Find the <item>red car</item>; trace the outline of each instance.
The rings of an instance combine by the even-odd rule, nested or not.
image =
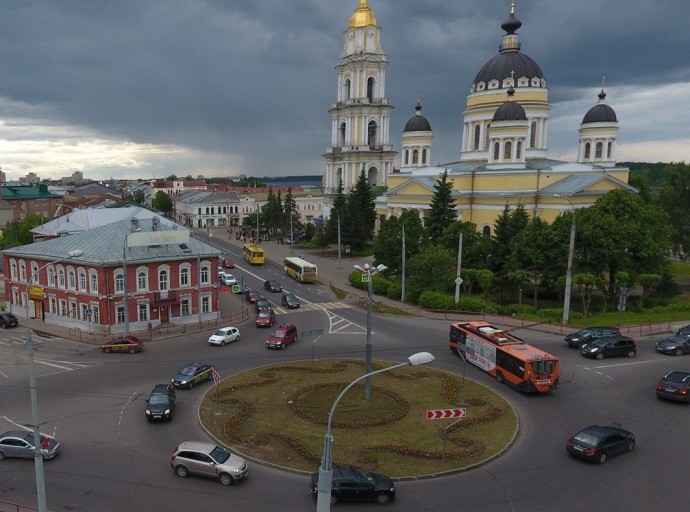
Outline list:
[[[256,318],[256,327],[272,327],[275,322],[276,316],[273,310],[269,308],[264,308],[259,311]]]
[[[144,341],[134,336],[126,335],[101,345],[101,350],[106,353],[115,352],[125,352],[134,353],[142,351],[144,346]]]
[[[227,269],[230,269],[235,268],[235,262],[230,259],[227,258],[223,260],[223,267]]]
[[[277,348],[284,349],[289,344],[297,340],[297,329],[294,324],[286,323],[281,325],[273,332],[269,336],[266,341],[267,348]]]
[[[245,292],[245,299],[249,302],[253,304],[258,300],[261,296],[258,292],[250,289],[246,289]]]

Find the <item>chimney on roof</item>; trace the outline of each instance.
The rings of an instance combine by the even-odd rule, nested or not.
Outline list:
[[[139,228],[139,220],[136,218],[132,218],[131,221],[131,231],[133,232],[138,230]]]
[[[152,217],[152,231],[157,231],[159,230],[160,222],[160,218],[156,216]]]

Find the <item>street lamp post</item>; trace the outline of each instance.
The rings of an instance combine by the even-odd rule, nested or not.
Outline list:
[[[127,263],[128,237],[133,233],[140,232],[142,228],[136,228],[126,234],[124,242],[123,251],[123,268],[124,278],[123,283],[124,305],[124,335],[130,335],[129,322],[128,288],[127,285],[128,278],[127,271]]]
[[[331,407],[328,418],[327,429],[324,441],[324,447],[318,479],[317,512],[326,512],[330,511],[330,503],[332,484],[332,438],[331,433],[332,421],[335,410],[339,402],[349,389],[362,380],[371,376],[400,368],[409,365],[421,365],[426,364],[434,360],[434,356],[427,352],[420,352],[409,357],[407,362],[399,364],[368,373],[359,377],[346,386],[336,399]]]
[[[380,264],[376,267],[371,267],[368,263],[363,266],[353,265],[354,269],[363,273],[363,275],[367,275],[368,300],[367,315],[367,327],[366,350],[366,361],[365,374],[370,374],[372,370],[372,340],[371,333],[372,303],[372,284],[373,276],[379,274],[387,269],[386,265]],[[365,382],[365,400],[371,400],[371,379],[369,376]]]
[[[69,252],[67,256],[45,264],[36,270],[27,283],[25,293],[27,302],[26,306],[26,337],[29,377],[30,395],[32,418],[32,425],[34,444],[34,462],[37,493],[38,508],[39,512],[47,512],[47,508],[43,462],[43,457],[41,451],[41,441],[40,434],[37,387],[36,382],[36,374],[34,358],[34,349],[30,324],[29,303],[29,287],[34,280],[38,278],[39,272],[48,265],[52,265],[68,259],[78,257],[83,254],[83,250],[74,250]]]
[[[568,258],[567,265],[564,302],[562,320],[563,325],[567,325],[569,321],[569,315],[572,287],[572,270],[574,253],[574,249],[576,229],[576,219],[575,206],[571,200],[558,194],[554,194],[554,197],[564,199],[571,205],[572,211],[572,217],[570,229]]]
[[[342,270],[341,249],[341,227],[339,211],[336,209],[332,209],[337,215],[337,252],[338,268]]]

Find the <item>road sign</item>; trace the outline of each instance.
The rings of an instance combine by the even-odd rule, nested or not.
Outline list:
[[[463,418],[466,414],[466,408],[455,408],[453,409],[427,410],[426,414],[427,420],[438,419]]]
[[[463,279],[461,277],[457,277],[455,281],[455,284],[460,285],[463,283]]]
[[[221,376],[218,371],[214,368],[212,368],[212,375],[215,385],[219,385],[217,384],[222,380]]]
[[[370,278],[369,274],[367,273],[362,273],[361,277],[361,281],[364,283],[368,283]]]

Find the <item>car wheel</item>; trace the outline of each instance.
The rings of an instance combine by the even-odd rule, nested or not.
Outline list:
[[[186,467],[181,465],[179,465],[175,467],[175,471],[177,475],[177,476],[181,477],[185,478],[184,477],[188,476],[189,473]]]
[[[238,334],[235,340],[235,341],[239,341],[240,339],[240,335]]]
[[[220,345],[221,347],[225,345],[225,340],[221,340]]]
[[[331,494],[330,501],[330,505],[332,506],[338,503],[338,499],[335,495]]]
[[[384,493],[381,493],[377,495],[375,500],[376,504],[380,505],[384,505],[390,503],[390,496]]]
[[[129,351],[130,354],[132,354],[136,353],[136,350],[133,348],[132,347]]]
[[[607,457],[606,453],[602,452],[598,457],[597,459],[597,463],[602,464],[606,461]]]
[[[628,357],[630,358],[634,358],[636,355],[636,351],[632,350],[630,350],[627,354]]]
[[[676,356],[680,356],[683,355],[683,351],[682,348],[677,348],[674,353]]]
[[[603,353],[599,353],[597,354],[596,355],[596,359],[600,360],[604,358],[604,354]]]
[[[109,348],[105,348],[102,350],[106,353],[110,353],[111,351],[111,349]]]
[[[5,459],[5,455],[4,452],[0,451],[0,460],[4,460]]]
[[[629,442],[628,440],[627,448],[626,446],[627,451],[631,451],[634,449],[635,445],[635,441],[631,440]]]
[[[219,480],[222,485],[228,486],[233,484],[233,479],[229,474],[225,473],[221,473],[219,476]]]
[[[7,325],[6,324],[2,324],[2,328],[5,329],[7,328]]]
[[[504,383],[504,378],[501,371],[497,371],[496,376],[496,380],[500,383]]]

